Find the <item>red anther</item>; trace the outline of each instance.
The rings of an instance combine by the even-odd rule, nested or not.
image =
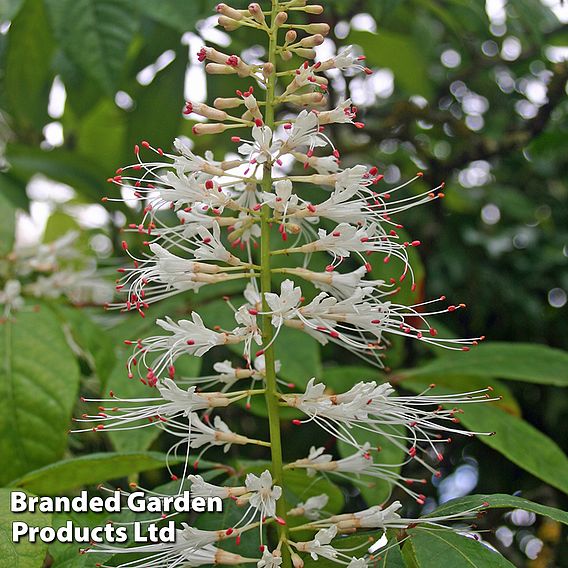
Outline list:
[[[128,250],[128,245],[126,241],[122,241],[121,245],[124,251]]]
[[[206,59],[207,53],[205,46],[204,48],[203,46],[197,54],[198,60],[198,61],[202,62]]]
[[[424,173],[423,175],[423,172],[417,172],[416,175],[416,177],[423,177]]]
[[[186,344],[189,345],[194,345],[195,343],[196,342],[192,339],[190,339],[186,341]]]
[[[241,540],[241,536],[242,535],[238,534],[235,540],[236,545],[240,545]]]
[[[231,139],[231,141],[235,143],[239,143],[241,140],[242,139],[238,136],[232,136]]]
[[[361,122],[353,122],[354,126],[359,129],[363,129],[365,126],[365,124]]]
[[[373,74],[373,72],[370,68],[366,67],[364,69],[365,74],[369,75]]]
[[[417,240],[415,240],[410,243],[411,245],[411,246],[415,247],[420,246],[421,242],[422,241]]]
[[[415,457],[416,453],[416,448],[417,447],[413,446],[408,450],[408,454],[412,457]]]
[[[260,350],[255,353],[255,357],[260,357],[258,356],[264,355],[264,350],[262,349]]]
[[[438,452],[436,456],[439,462],[441,462],[445,459],[444,458],[442,454]]]
[[[374,166],[369,169],[369,174],[373,176],[376,176],[374,175],[378,174],[378,168],[375,166]]]
[[[254,122],[257,127],[259,127],[263,126],[263,122],[262,119],[257,118]]]
[[[292,128],[292,124],[290,123],[285,123],[283,126],[284,129],[288,130]]]
[[[334,157],[338,159],[340,158],[340,154],[338,150],[336,149],[334,149],[333,153],[332,153]]]
[[[297,419],[293,419],[292,421],[292,425],[293,424],[297,426],[298,426],[302,424],[301,420]]]
[[[388,256],[384,258],[383,261],[386,265],[390,260],[390,256]]]
[[[264,552],[265,547],[264,545],[260,545],[259,548],[260,552]]]
[[[286,525],[286,521],[283,518],[279,517],[275,517],[276,522],[281,525]]]
[[[310,212],[315,213],[316,211],[316,207],[314,205],[310,204],[309,205],[308,203],[307,208]]]
[[[171,364],[168,368],[168,373],[170,378],[173,378],[175,375],[175,367],[172,365]]]
[[[193,105],[190,101],[186,102],[183,112],[183,114],[187,115],[192,113],[193,111]]]
[[[205,181],[205,188],[210,190],[213,189],[214,185],[213,181],[209,179]]]
[[[150,145],[148,141],[144,140],[141,143],[143,147],[148,148],[150,148]]]
[[[338,338],[339,337],[339,333],[335,330],[331,330],[333,331],[330,331],[329,335],[334,338]]]
[[[333,272],[334,270],[334,269],[333,265],[328,265],[325,267],[325,271],[328,272]]]
[[[296,387],[295,383],[287,383],[287,385],[286,386],[291,389],[295,388]]]
[[[229,536],[234,532],[234,529],[232,528],[227,528],[229,529],[226,529],[225,533],[228,537]]]
[[[471,351],[470,350],[470,348],[466,346],[464,348],[463,346],[461,350],[465,352]]]
[[[447,310],[448,312],[452,312],[456,310],[458,308],[454,305],[449,305],[451,306],[448,306]]]
[[[416,283],[413,283],[411,286],[411,291],[414,292],[416,291],[417,287]]]
[[[254,316],[258,315],[258,310],[251,308],[248,310],[249,314]]]
[[[367,272],[371,272],[372,268],[371,264],[368,262],[366,262],[365,265],[364,265]]]

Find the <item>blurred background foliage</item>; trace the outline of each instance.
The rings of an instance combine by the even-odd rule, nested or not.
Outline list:
[[[375,74],[368,76],[329,77],[332,102],[350,95],[366,125],[365,130],[337,127],[332,133],[346,166],[361,163],[376,164],[393,187],[422,170],[423,180],[408,190],[416,191],[445,182],[445,198],[400,216],[409,233],[423,242],[415,257],[419,292],[402,287],[401,300],[413,302],[443,294],[469,307],[436,324],[445,333],[464,336],[485,335],[492,342],[461,358],[396,341],[387,358],[392,382],[415,392],[434,381],[450,391],[492,384],[504,400],[492,409],[469,410],[464,416],[466,427],[500,432],[495,438],[455,443],[443,467],[444,477],[429,493],[428,507],[468,493],[521,493],[528,498],[562,508],[568,488],[567,431],[567,364],[568,218],[568,6],[557,0],[336,0],[325,2],[325,18],[334,32],[319,49],[320,59],[334,54],[339,45],[358,44]],[[111,190],[105,181],[118,167],[133,162],[133,146],[144,138],[169,150],[174,136],[191,136],[192,121],[181,115],[184,100],[210,100],[249,85],[234,77],[206,77],[195,55],[205,40],[251,60],[264,56],[260,37],[250,32],[227,35],[215,27],[214,2],[197,0],[0,0],[0,210],[0,290],[15,277],[15,259],[28,246],[39,258],[70,231],[80,230],[75,254],[62,263],[75,270],[98,263],[100,279],[120,265],[121,226],[138,221],[138,212],[123,204],[100,201]],[[125,380],[123,340],[147,333],[153,321],[101,312],[92,296],[38,292],[32,285],[42,272],[37,266],[16,275],[22,278],[28,308],[9,316],[0,327],[4,365],[0,383],[2,482],[42,493],[56,493],[158,467],[164,446],[148,428],[133,435],[65,437],[71,415],[85,411],[75,405],[79,391],[90,394],[113,389],[125,395],[139,393],[141,386]],[[485,536],[517,566],[567,566],[568,549],[555,521],[536,521],[534,513],[490,514],[488,523],[497,533]],[[330,349],[323,350],[291,332],[279,342],[284,378],[303,386],[314,374],[339,390],[376,372]],[[182,315],[196,305],[209,323],[220,324],[232,315],[220,298],[231,288],[210,288],[192,297],[178,298],[153,307],[150,315]],[[228,137],[194,139],[195,153],[212,150],[218,160],[235,150]],[[372,503],[389,495],[385,487],[359,491],[343,488],[347,505],[363,498]],[[48,566],[84,566],[57,545],[50,549]],[[209,372],[213,361],[187,361],[186,375]],[[247,434],[260,426],[233,409]],[[297,442],[296,451],[315,442],[309,436]],[[35,549],[36,556],[41,567],[46,550]],[[147,479],[158,484],[162,478],[154,472]],[[378,278],[386,268],[376,266]]]

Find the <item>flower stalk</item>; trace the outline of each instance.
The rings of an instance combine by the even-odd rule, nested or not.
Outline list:
[[[266,299],[266,294],[272,293],[271,250],[271,219],[272,211],[268,205],[264,204],[261,209],[261,261],[260,278],[262,298],[262,309],[264,313],[262,317],[262,328],[263,344],[270,346],[264,350],[265,365],[266,405],[268,414],[271,451],[272,475],[276,483],[283,483],[283,464],[279,401],[280,395],[277,383],[275,349],[273,339],[274,330],[272,325],[269,306]],[[268,57],[268,66],[271,71],[267,78],[266,98],[264,108],[264,120],[267,127],[273,131],[275,114],[276,54],[278,39],[278,0],[272,0],[272,6],[270,18]],[[271,161],[267,160],[263,169],[262,188],[264,193],[272,193],[273,182]],[[277,515],[286,522],[286,515],[287,505],[283,497],[277,502]],[[285,522],[278,525],[279,539],[281,543],[286,540],[287,526]],[[291,564],[289,555],[285,549],[283,557],[283,567],[289,568]]]

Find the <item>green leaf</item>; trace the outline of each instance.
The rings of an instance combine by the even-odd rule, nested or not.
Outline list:
[[[561,523],[568,525],[568,513],[553,507],[546,506],[517,496],[502,494],[492,494],[488,495],[469,495],[465,497],[454,499],[443,504],[425,517],[448,515],[459,513],[481,506],[483,504],[485,508],[495,509],[502,508],[510,508],[521,509],[545,516]]]
[[[23,488],[42,495],[56,495],[86,485],[98,484],[106,480],[127,477],[134,473],[165,467],[166,461],[166,455],[158,452],[128,452],[110,453],[95,453],[74,458],[66,459],[31,472],[16,480],[11,482],[11,486]],[[169,457],[170,463],[183,463],[183,458]]]
[[[174,137],[180,133],[183,120],[182,109],[184,101],[183,93],[186,68],[188,62],[186,48],[180,45],[175,52],[175,59],[164,69],[157,74],[149,85],[145,86],[138,85],[130,93],[135,103],[135,107],[127,116],[126,134],[124,151],[126,155],[132,155],[134,146],[145,139],[151,142],[154,147],[161,147],[167,151],[171,149]]]
[[[3,193],[0,193],[0,209],[2,212],[2,222],[0,225],[0,257],[6,255],[12,251],[15,238],[15,209],[10,201],[8,201]]]
[[[51,515],[46,513],[11,513],[10,508],[10,499],[11,491],[7,489],[0,489],[0,556],[4,565],[13,568],[42,568],[47,550],[47,544],[40,542],[30,543],[25,536],[20,542],[14,543],[12,539],[12,522],[23,522],[32,527],[44,527],[51,526]]]
[[[10,112],[20,129],[41,132],[41,128],[49,119],[47,113],[48,97],[51,81],[52,72],[50,68],[54,45],[52,36],[47,21],[43,2],[27,0],[12,22],[9,32],[9,40],[6,56],[4,86],[7,105]]]
[[[351,31],[345,40],[347,44],[353,43],[361,46],[367,59],[368,66],[373,66],[390,68],[395,76],[395,84],[398,83],[408,94],[419,94],[427,98],[432,95],[432,88],[427,73],[427,62],[419,48],[414,43],[412,37],[382,30],[377,34],[365,31]]]
[[[0,483],[4,483],[27,472],[60,459],[66,449],[67,435],[73,407],[77,397],[79,382],[79,369],[74,356],[67,343],[56,316],[44,306],[38,312],[24,311],[16,313],[13,319],[0,324],[0,443],[0,453],[3,457],[3,466],[0,472]]]
[[[77,150],[82,156],[91,160],[101,166],[101,176],[109,177],[119,166],[124,165],[119,161],[123,158],[122,151],[124,146],[125,126],[125,114],[110,99],[103,99],[81,120],[77,134]]]
[[[432,530],[422,528],[409,531],[411,538],[410,543],[419,568],[438,568],[442,565],[454,568],[513,568],[512,564],[497,552],[491,550],[483,544],[473,539],[459,535],[449,530],[438,529]]]
[[[416,369],[400,372],[403,379],[407,378],[414,379],[436,378],[445,374],[463,374],[473,376],[492,377],[504,379],[559,386],[568,386],[568,353],[563,351],[542,345],[519,343],[492,342],[478,346],[467,353],[458,353],[444,356]]]
[[[45,0],[56,35],[64,52],[88,75],[95,79],[107,94],[113,95],[121,75],[130,43],[136,30],[138,23],[135,17],[136,3],[132,0]]]
[[[152,0],[137,0],[137,7],[138,11],[145,16],[172,28],[182,33],[188,31],[192,30],[196,21],[200,17],[206,17],[207,13],[202,14],[200,10],[197,2],[181,2],[178,0],[161,0],[158,4]]]
[[[116,365],[115,344],[113,339],[107,331],[94,321],[86,311],[57,304],[54,309],[60,316],[65,324],[68,325],[74,341],[81,350],[92,371],[96,373],[102,385],[105,385],[110,374]]]
[[[21,182],[20,180],[14,179],[9,173],[0,173],[0,193],[6,202],[10,202],[12,206],[23,210],[28,211],[30,201],[26,192],[26,184]]]
[[[568,494],[568,458],[556,443],[527,422],[500,410],[490,404],[472,404],[466,406],[460,419],[467,428],[473,431],[497,432],[495,436],[479,436],[480,440],[501,453],[514,463],[540,479],[561,490]]]

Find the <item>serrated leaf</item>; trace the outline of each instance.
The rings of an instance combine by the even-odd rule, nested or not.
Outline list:
[[[137,27],[137,21],[135,17],[136,3],[132,0],[45,0],[55,33],[64,52],[88,75],[95,79],[107,94],[112,95],[119,81],[126,58],[129,46]]]
[[[3,457],[3,466],[0,472],[0,482],[5,483],[29,471],[58,460],[65,451],[72,410],[77,397],[79,382],[79,369],[73,354],[67,343],[56,316],[44,306],[38,312],[24,311],[17,312],[13,319],[0,324],[0,437],[0,453]]]
[[[44,527],[51,526],[51,515],[46,513],[11,513],[10,508],[10,497],[11,491],[7,489],[0,489],[0,558],[4,566],[14,568],[41,568],[44,564],[48,545],[40,541],[32,543],[24,536],[20,542],[14,543],[12,539],[12,522],[22,522],[31,527]]]
[[[568,386],[568,353],[563,351],[542,345],[522,343],[492,342],[478,346],[467,353],[450,354],[435,360],[413,370],[403,371],[399,373],[403,378],[416,379],[433,378],[447,374],[460,374],[504,379],[559,386]]]
[[[54,44],[47,20],[43,2],[27,0],[15,17],[11,24],[5,63],[5,76],[3,80],[8,108],[20,129],[40,132],[43,125],[49,120],[47,112],[49,90],[52,73],[50,66],[54,48]]]
[[[158,452],[111,452],[107,453],[95,453],[74,458],[67,459],[28,473],[22,477],[11,482],[12,486],[22,488],[43,495],[55,495],[86,485],[98,484],[106,480],[127,477],[134,473],[165,467],[166,463],[166,455]],[[169,457],[169,463],[181,463],[184,458]]]
[[[441,565],[450,566],[454,568],[513,568],[513,565],[500,554],[490,549],[476,540],[459,535],[449,530],[440,529],[430,530],[422,528],[409,531],[412,548],[419,568],[437,568]]]
[[[568,525],[568,513],[556,508],[539,504],[521,497],[504,494],[490,494],[486,495],[470,495],[460,498],[454,499],[443,504],[426,516],[435,516],[450,515],[466,511],[482,505],[486,508],[492,509],[507,508],[521,509],[545,516],[561,523]]]

